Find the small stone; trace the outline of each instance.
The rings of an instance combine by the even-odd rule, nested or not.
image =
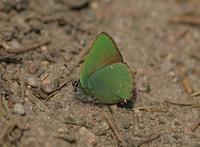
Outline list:
[[[54,92],[57,88],[59,84],[59,83],[58,79],[55,79],[53,80],[48,83],[42,85],[42,88],[43,92],[48,93],[46,94],[50,94]]]
[[[96,136],[94,134],[84,127],[81,127],[79,130],[79,135],[80,141],[86,145],[88,147],[92,147],[97,143],[96,139],[97,140]]]
[[[77,1],[73,0],[68,0],[68,4],[70,8],[75,10],[79,10],[88,6],[90,1],[91,0],[75,0]]]
[[[131,122],[129,120],[123,119],[126,121],[123,121],[123,127],[126,131],[127,130],[130,128],[131,125]]]
[[[68,62],[72,60],[72,58],[71,54],[67,53],[63,56],[63,57],[66,63],[67,62]]]
[[[21,48],[21,46],[19,42],[15,40],[11,40],[13,41],[9,42],[10,46],[10,48],[13,48],[18,49],[16,48]]]
[[[110,107],[110,108],[112,112],[116,112],[117,110],[117,105],[113,105],[111,106]]]
[[[31,27],[32,31],[39,32],[43,29],[43,27],[42,23],[38,20],[35,19],[34,21],[34,19],[30,21],[29,24]]]
[[[47,52],[48,51],[48,47],[45,45],[41,46],[40,48],[43,52]]]
[[[40,68],[40,64],[34,63],[36,64],[31,63],[29,67],[29,71],[31,74],[35,74]]]
[[[146,83],[142,83],[139,88],[140,91],[143,92],[149,93],[151,90],[150,85]]]
[[[24,115],[25,113],[24,106],[20,103],[18,103],[14,105],[13,112],[16,114],[20,115]]]
[[[40,81],[36,76],[32,75],[27,75],[25,79],[25,82],[32,87],[38,87],[40,85]]]
[[[59,133],[64,133],[64,128],[58,128],[57,131]]]
[[[103,121],[99,122],[97,127],[95,127],[94,132],[95,134],[99,136],[106,135],[106,132],[110,127],[107,122]]]
[[[17,82],[13,82],[10,86],[10,90],[14,95],[18,95],[21,91],[20,84],[19,86]]]
[[[65,134],[60,135],[59,138],[61,138],[66,141],[70,143],[75,143],[76,142],[76,138],[75,135],[71,134],[63,133]]]

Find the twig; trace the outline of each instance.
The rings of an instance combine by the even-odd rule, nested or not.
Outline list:
[[[106,120],[110,126],[116,136],[116,138],[117,138],[119,142],[123,142],[124,141],[123,137],[115,123],[113,122],[108,114],[108,113],[105,112],[102,107],[99,107],[99,108],[102,112]]]
[[[156,139],[157,139],[162,135],[160,134],[154,134],[149,137],[142,140],[138,142],[137,146],[141,146],[142,144],[146,144],[151,142]]]
[[[195,131],[198,127],[200,124],[200,118],[199,118],[192,124],[191,131]]]
[[[199,91],[192,93],[191,96],[194,97],[200,96],[200,91]]]
[[[173,38],[169,38],[172,40],[169,40],[173,43],[175,43],[178,39],[183,37],[187,34],[188,30],[188,28],[184,28],[180,30],[173,36],[171,37]]]
[[[75,143],[76,142],[76,138],[74,136],[64,133],[66,134],[63,134],[55,136],[55,138],[61,139],[70,143]]]
[[[24,72],[22,68],[19,67],[19,76],[21,89],[21,96],[23,102],[24,100],[24,79],[23,75],[24,77]]]
[[[189,106],[196,107],[200,107],[200,103],[194,103],[196,102],[192,103],[184,103],[174,102],[167,100],[164,102],[171,104],[181,106]]]
[[[187,77],[186,77],[182,80],[183,86],[187,94],[191,94],[192,90],[192,89],[189,82]]]
[[[148,106],[138,107],[131,109],[134,111],[141,111],[154,112],[168,112],[168,111],[167,107],[162,105],[157,105],[159,106]]]
[[[49,111],[45,105],[37,98],[30,92],[27,94],[29,96],[27,97],[29,101],[30,101],[38,107],[41,111],[48,112]]]
[[[175,38],[176,40],[186,35],[188,31],[188,27],[186,28],[184,28],[179,31],[175,36]]]
[[[83,126],[87,128],[88,128],[88,127],[85,122],[83,119],[83,121],[69,120],[64,120],[64,123],[67,124],[78,126]]]
[[[190,57],[198,61],[200,61],[200,57],[199,56],[195,54],[191,54]]]
[[[49,95],[49,98],[45,100],[47,101],[56,94],[65,86],[69,83],[73,81],[74,80],[68,80],[70,81],[66,81],[60,84],[60,86],[55,90],[57,91],[55,91]]]
[[[186,71],[186,68],[182,66],[181,66],[179,67],[178,68],[178,74],[180,77],[183,88],[186,94],[191,94],[192,90],[192,88],[189,82]]]
[[[176,23],[180,23],[192,25],[200,25],[200,18],[197,18],[193,16],[174,16],[176,17],[172,17],[170,20],[171,22]]]
[[[39,43],[35,44],[22,48],[10,49],[6,49],[5,51],[9,53],[13,53],[18,54],[26,52],[39,47],[47,44],[50,43],[50,40],[47,40],[43,41]]]

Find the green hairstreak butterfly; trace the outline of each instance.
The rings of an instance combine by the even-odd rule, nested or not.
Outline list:
[[[113,39],[106,33],[102,32],[97,36],[92,45],[83,63],[80,73],[80,80],[73,83],[75,90],[75,96],[85,102],[89,102],[109,104],[113,104],[121,102],[127,100],[129,100],[132,94],[133,84],[133,78],[128,66],[124,63],[121,55]]]

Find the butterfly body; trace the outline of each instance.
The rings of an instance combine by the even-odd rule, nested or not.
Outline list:
[[[82,66],[80,74],[80,78],[79,85],[75,89],[75,96],[85,102],[103,103],[108,104],[112,104],[129,99],[131,97],[131,93],[133,88],[133,78],[128,66],[124,63],[122,57],[113,40],[108,34],[104,33],[100,33],[95,40]]]

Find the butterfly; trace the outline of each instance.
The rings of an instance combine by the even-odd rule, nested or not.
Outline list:
[[[133,77],[131,72],[128,66],[123,62],[123,58],[116,45],[113,39],[106,33],[102,32],[97,36],[92,45],[85,59],[81,68],[79,81],[73,82],[74,89],[75,93],[75,97],[82,100],[84,102],[88,102],[108,104],[114,104],[122,102],[130,99],[132,94],[133,86]]]

